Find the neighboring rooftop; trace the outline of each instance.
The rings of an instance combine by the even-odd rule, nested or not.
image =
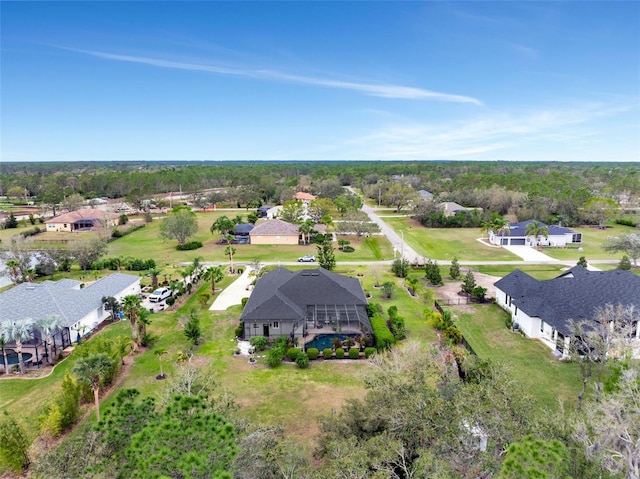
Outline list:
[[[310,194],[305,192],[297,192],[294,197],[294,199],[304,201],[312,201],[316,199],[316,196]]]
[[[64,279],[57,281],[45,281],[41,283],[22,283],[0,294],[0,318],[7,319],[20,319],[29,318],[36,320],[53,315],[60,315],[64,320],[64,326],[70,327],[93,311],[101,305],[103,297],[116,295],[130,286],[140,281],[140,277],[119,273],[114,273],[90,284],[83,288],[82,282],[69,279]]]
[[[50,224],[68,223],[72,224],[79,221],[96,220],[105,220],[117,218],[117,215],[103,210],[90,208],[82,209],[66,213],[47,220],[45,223]]]
[[[256,226],[249,232],[250,236],[263,235],[299,235],[299,229],[298,225],[293,224],[277,219],[272,219]]]
[[[580,266],[575,266],[553,279],[549,280],[538,280],[519,270],[514,271],[495,283],[496,287],[511,297],[511,302],[529,316],[541,318],[566,336],[571,333],[571,320],[578,321],[592,319],[597,308],[607,304],[633,306],[640,311],[640,277],[631,272],[618,269],[609,271],[590,271]]]

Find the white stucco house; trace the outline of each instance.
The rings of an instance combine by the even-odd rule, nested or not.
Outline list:
[[[496,303],[511,314],[512,320],[527,337],[540,340],[560,357],[568,357],[572,321],[592,320],[597,309],[604,307],[608,304],[630,306],[640,313],[640,277],[631,272],[618,269],[609,271],[590,271],[580,266],[575,266],[552,280],[538,280],[519,270],[515,270],[495,283],[496,291]],[[635,343],[634,348],[640,355],[640,328],[638,324],[639,313],[631,325],[630,332]]]
[[[57,281],[45,281],[41,283],[22,283],[0,294],[0,320],[9,321],[30,318],[35,321],[54,315],[60,316],[63,320],[62,342],[73,342],[80,336],[93,329],[110,316],[110,311],[104,309],[102,298],[112,296],[119,300],[128,295],[138,295],[141,291],[140,283],[141,277],[127,274],[115,273],[88,284],[73,279],[64,279]],[[34,343],[43,339],[39,331],[33,330]]]
[[[506,246],[547,246],[564,247],[570,244],[578,244],[582,242],[582,234],[571,229],[556,225],[549,225],[539,222],[540,225],[547,228],[548,232],[547,236],[539,236],[536,241],[532,236],[527,236],[525,233],[528,225],[535,220],[527,220],[519,223],[509,223],[509,231],[489,231],[489,242],[495,245]]]

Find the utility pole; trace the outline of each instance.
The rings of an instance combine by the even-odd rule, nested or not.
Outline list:
[[[404,260],[404,234],[403,230],[400,231],[402,239],[401,250],[401,259]]]

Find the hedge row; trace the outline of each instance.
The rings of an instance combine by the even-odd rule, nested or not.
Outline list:
[[[387,324],[387,321],[380,314],[375,314],[370,319],[375,339],[376,349],[379,351],[389,349],[396,341],[394,336]]]

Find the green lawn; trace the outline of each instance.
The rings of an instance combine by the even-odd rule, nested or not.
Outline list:
[[[536,279],[543,280],[555,278],[561,274],[568,266],[562,265],[544,264],[546,265],[481,265],[473,266],[473,269],[481,273],[503,277],[514,271],[516,269],[520,269]]]
[[[542,252],[554,258],[562,260],[574,260],[577,262],[582,255],[588,260],[603,259],[619,260],[623,255],[622,253],[608,253],[602,247],[608,237],[623,234],[633,233],[639,231],[635,228],[614,224],[609,224],[605,230],[594,228],[585,227],[577,228],[570,228],[576,231],[582,233],[582,242],[579,246],[583,251],[578,251],[578,247],[562,248],[543,248]]]
[[[209,230],[212,223],[225,212],[216,211],[208,213],[197,213],[199,230],[190,240],[203,242],[203,247],[196,250],[186,251],[176,251],[177,241],[162,241],[159,237],[160,220],[153,221],[144,228],[110,243],[107,256],[139,257],[143,259],[154,258],[160,268],[173,266],[183,262],[189,262],[197,256],[203,257],[205,262],[221,263],[229,261],[224,252],[226,244],[217,244],[221,237],[217,232],[212,235]],[[299,256],[318,253],[316,245],[249,245],[239,244],[234,246],[236,250],[233,261],[246,262],[256,259],[265,262],[281,261],[285,262],[296,261]],[[392,257],[392,247],[384,237],[360,238],[350,236],[344,238],[349,240],[356,251],[349,253],[343,253],[336,248],[336,261],[371,261]]]
[[[559,361],[553,357],[550,350],[539,341],[526,338],[518,333],[510,332],[505,325],[506,312],[502,311],[497,305],[474,305],[474,314],[453,312],[456,317],[455,322],[462,332],[465,338],[479,357],[507,365],[512,369],[515,379],[521,383],[526,391],[534,397],[538,407],[557,408],[559,399],[572,406],[576,404],[577,395],[581,387],[580,373],[576,364]]]
[[[405,240],[416,252],[425,257],[440,260],[451,260],[455,255],[460,261],[471,260],[497,260],[520,260],[519,257],[501,248],[487,246],[476,240],[481,236],[480,229],[472,228],[424,228],[419,222],[407,217],[399,217],[397,218],[384,218],[385,222],[399,234],[402,232]]]

